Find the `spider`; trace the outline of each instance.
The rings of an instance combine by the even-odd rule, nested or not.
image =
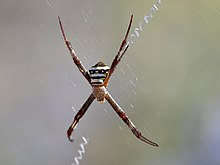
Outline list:
[[[110,79],[117,65],[129,47],[129,45],[127,41],[128,36],[131,26],[133,18],[133,15],[131,15],[129,24],[127,30],[126,34],[122,42],[118,52],[113,61],[110,67],[109,67],[104,63],[100,61],[95,65],[90,68],[89,71],[87,71],[77,56],[71,44],[67,39],[64,30],[60,17],[58,16],[59,23],[62,34],[67,47],[69,50],[70,54],[72,57],[73,61],[78,68],[79,70],[89,83],[90,84],[92,88],[92,92],[86,101],[76,115],[73,120],[67,131],[67,136],[70,141],[73,142],[72,136],[71,135],[73,131],[76,127],[79,121],[83,116],[91,104],[96,98],[98,102],[104,102],[106,99],[108,102],[119,116],[127,125],[135,136],[139,139],[148,144],[156,147],[160,146],[156,143],[144,137],[125,113],[109,93],[107,90],[107,87]]]

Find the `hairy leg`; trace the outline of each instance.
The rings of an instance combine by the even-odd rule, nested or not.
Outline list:
[[[87,71],[79,59],[76,55],[74,49],[73,49],[71,44],[67,39],[65,34],[64,29],[62,25],[62,23],[60,18],[58,15],[58,18],[62,34],[67,47],[68,48],[74,62],[78,68],[79,70],[88,81],[90,84],[90,77]]]
[[[71,135],[73,131],[77,125],[79,121],[83,116],[93,101],[94,101],[95,97],[92,93],[89,97],[78,112],[74,118],[73,122],[72,123],[69,127],[69,128],[67,132],[68,139],[72,142],[73,140],[71,136]]]
[[[156,143],[148,139],[143,136],[142,135],[141,133],[135,126],[125,113],[112,97],[109,93],[107,93],[105,98],[116,112],[120,117],[127,125],[135,136],[139,139],[146,143],[156,147],[158,147],[160,146]]]
[[[105,80],[104,85],[106,88],[107,86],[111,76],[115,69],[117,65],[120,61],[123,56],[127,50],[129,46],[128,44],[127,46],[127,40],[128,36],[131,26],[133,18],[133,16],[132,14],[130,20],[129,24],[125,37],[122,42],[118,52],[113,61],[110,68],[108,75]]]

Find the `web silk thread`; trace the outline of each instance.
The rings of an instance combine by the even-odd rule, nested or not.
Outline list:
[[[159,10],[159,6],[161,5],[162,0],[156,0],[158,1],[154,4],[153,4],[148,13],[144,16],[143,21],[140,21],[138,25],[139,25],[139,26],[135,28],[134,33],[131,33],[127,42],[127,44],[132,43],[133,45],[133,40],[134,38],[138,38],[140,35],[140,31],[142,31],[144,25],[149,23],[149,22],[153,17],[158,10]],[[84,136],[82,137],[83,141],[84,142],[80,143],[80,149],[78,150],[79,156],[76,156],[74,159],[75,162],[71,164],[74,165],[78,165],[81,163],[78,161],[82,160],[83,156],[83,155],[85,152],[85,147],[88,143],[88,141]]]
[[[84,136],[82,137],[83,141],[84,142],[80,143],[80,149],[78,150],[79,156],[76,156],[74,159],[75,162],[71,164],[74,165],[78,165],[81,163],[78,161],[82,160],[83,156],[83,155],[85,152],[85,147],[88,143],[88,141]]]
[[[162,0],[156,0],[158,1],[154,4],[153,5],[150,9],[148,13],[144,16],[143,21],[140,21],[138,25],[139,25],[139,26],[135,28],[134,33],[131,33],[129,37],[128,42],[127,44],[132,43],[133,45],[133,40],[134,38],[138,38],[140,35],[140,31],[144,30],[143,29],[143,27],[146,23],[147,25],[151,19],[152,19],[155,14],[159,9],[159,5],[161,4]]]

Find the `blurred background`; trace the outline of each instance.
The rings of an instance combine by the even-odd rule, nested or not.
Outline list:
[[[134,13],[134,19],[131,31],[133,33],[138,24],[149,11],[156,0],[114,0],[110,1],[104,0],[37,0],[9,0],[0,2],[0,122],[0,165],[37,165],[41,164],[70,165],[74,163],[84,137],[88,140],[83,158],[80,162],[81,165],[113,164],[128,165],[220,165],[220,159],[220,48],[220,0],[184,0],[180,1],[172,0],[162,1],[159,10],[144,28],[139,37],[135,39],[113,75],[108,90],[143,134],[148,138],[158,143],[161,147],[155,148],[145,144],[136,138],[108,104],[93,103],[73,134],[74,143],[70,143],[66,136],[66,131],[75,115],[91,92],[91,88],[73,63],[62,37],[58,23],[57,15],[61,17],[67,37],[71,41],[78,56],[87,69],[100,60],[110,65],[120,45],[126,31],[130,16]]]

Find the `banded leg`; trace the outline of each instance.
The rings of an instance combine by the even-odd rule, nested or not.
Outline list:
[[[94,93],[92,93],[83,105],[74,118],[74,119],[67,132],[68,139],[72,142],[73,142],[73,140],[71,136],[71,135],[73,131],[77,125],[79,121],[85,113],[93,101],[94,101],[95,97],[93,94]]]
[[[129,46],[127,43],[127,40],[128,36],[131,26],[133,18],[133,16],[132,14],[130,20],[129,24],[124,40],[122,42],[118,52],[113,61],[110,68],[108,75],[105,80],[104,85],[106,88],[107,86],[111,76],[115,69],[117,65],[120,61],[123,56],[127,50]]]
[[[120,117],[127,125],[135,136],[139,139],[146,143],[156,147],[160,147],[159,146],[157,143],[153,142],[152,141],[148,139],[143,136],[142,136],[141,132],[137,129],[130,119],[129,119],[125,113],[112,97],[109,93],[107,93],[105,98],[116,112]]]
[[[88,81],[90,84],[90,77],[87,71],[79,59],[76,55],[74,49],[73,49],[71,44],[67,39],[65,34],[64,29],[62,25],[62,23],[60,17],[58,16],[59,23],[63,37],[67,47],[68,48],[74,62],[78,68],[79,70]]]

